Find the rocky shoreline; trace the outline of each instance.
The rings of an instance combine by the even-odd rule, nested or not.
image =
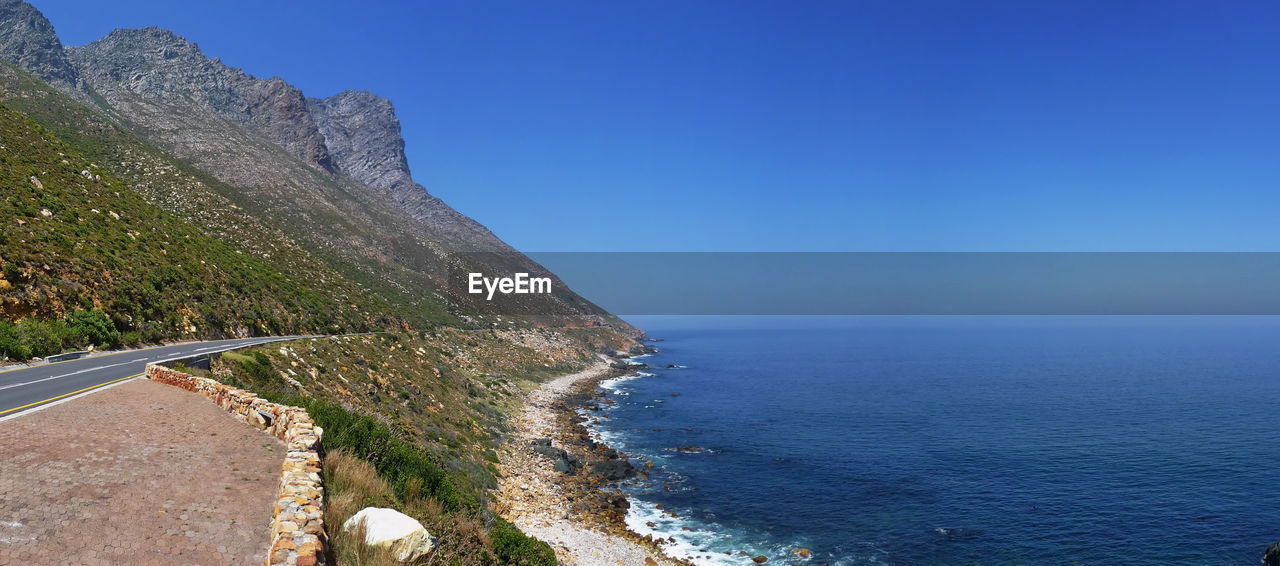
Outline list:
[[[690,563],[665,556],[659,542],[637,535],[626,528],[625,519],[629,503],[621,493],[608,487],[610,482],[643,472],[626,461],[625,456],[591,439],[576,410],[597,399],[600,381],[625,374],[627,370],[611,367],[608,361],[602,360],[588,369],[547,382],[527,395],[525,407],[513,421],[514,433],[500,456],[500,473],[496,511],[523,531],[552,545],[561,564],[576,566],[646,565],[684,566]]]

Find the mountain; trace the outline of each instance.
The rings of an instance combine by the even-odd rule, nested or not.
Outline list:
[[[37,9],[23,1],[15,0],[0,0],[0,22],[5,23],[0,28],[0,59],[5,59],[26,70],[47,83],[56,85],[60,88],[75,90],[82,86],[78,73],[66,58],[63,48],[50,23]]]
[[[276,267],[269,258],[248,254],[146,201],[109,172],[29,118],[0,105],[0,184],[7,188],[0,204],[0,260],[4,263],[0,284],[0,320],[24,319],[20,330],[50,335],[37,339],[27,336],[28,350],[13,342],[0,344],[0,356],[27,358],[57,353],[61,346],[88,346],[53,330],[30,323],[80,309],[109,313],[118,344],[133,345],[178,337],[288,333],[310,329],[351,330],[384,328],[398,320],[392,307],[320,265]]]
[[[99,41],[67,50],[73,65],[113,112],[153,139],[229,183],[259,192],[269,186],[286,188],[273,194],[297,201],[304,195],[339,202],[330,193],[334,184],[396,215],[393,221],[416,221],[422,229],[452,250],[508,251],[512,249],[485,229],[428,194],[409,174],[399,123],[389,102],[371,94],[349,91],[327,99],[306,99],[299,90],[278,78],[260,79],[205,56],[198,46],[164,29],[117,30]]]
[[[493,236],[477,223],[461,215],[433,196],[421,185],[415,182],[409,171],[399,121],[390,101],[365,91],[348,90],[325,99],[308,99],[308,106],[341,172],[383,193],[388,200],[417,220],[427,224],[449,229],[456,240],[484,243],[502,249],[502,242],[488,241]]]
[[[485,315],[479,300],[447,285],[449,271],[527,272],[557,280],[554,295],[528,295],[524,310],[540,316],[519,318],[535,325],[611,325],[632,333],[635,329],[576,295],[549,272],[431,194],[410,175],[399,123],[391,102],[368,92],[348,91],[326,98],[310,98],[280,78],[257,78],[205,54],[199,46],[167,30],[156,28],[117,30],[101,39],[80,47],[63,47],[46,18],[28,4],[17,0],[0,0],[0,57],[51,86],[54,90],[11,68],[0,69],[0,102],[28,115],[155,206],[198,227],[200,231],[262,259],[295,281],[326,281],[347,288],[343,296],[365,295],[359,320],[400,320],[409,327],[437,324],[488,326],[513,323]],[[225,328],[200,330],[210,336],[227,332]]]
[[[260,79],[206,57],[197,46],[167,30],[156,28],[118,30],[86,46],[66,49],[69,58],[88,84],[103,98],[109,108],[168,139],[174,136],[193,135],[192,126],[205,132],[231,130],[225,127],[211,128],[214,120],[224,121],[249,138],[274,144],[303,163],[328,173],[336,172],[323,137],[307,109],[307,102],[301,91],[278,78]],[[226,148],[207,137],[185,139],[193,151],[207,152]],[[179,108],[187,114],[176,114]]]
[[[73,348],[247,335],[328,334],[332,336],[224,356],[210,370],[215,377],[289,404],[307,407],[326,429],[325,477],[360,477],[360,481],[326,480],[330,532],[326,544],[340,562],[363,563],[364,546],[342,537],[343,509],[377,503],[405,510],[428,524],[443,548],[430,559],[455,564],[551,565],[555,550],[503,521],[487,503],[496,480],[497,449],[506,439],[508,417],[534,383],[596,364],[599,352],[633,348],[638,331],[557,283],[551,295],[528,295],[519,305],[533,316],[488,314],[482,300],[450,286],[450,274],[462,270],[555,276],[431,194],[410,173],[398,117],[390,101],[367,92],[347,91],[325,98],[311,98],[280,78],[257,78],[207,55],[194,43],[161,28],[118,30],[88,45],[65,48],[41,13],[19,0],[0,0],[0,246],[0,360],[24,360]]]

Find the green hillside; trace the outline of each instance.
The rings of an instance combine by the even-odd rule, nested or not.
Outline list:
[[[383,328],[397,323],[386,308],[365,297],[365,305],[351,305],[330,290],[287,275],[270,263],[204,233],[187,222],[152,205],[106,170],[30,119],[5,106],[0,106],[0,185],[5,189],[0,205],[0,319],[20,322],[0,327],[6,356],[46,355],[63,347],[85,346],[96,340],[129,344],[185,337],[349,331]],[[102,313],[112,326],[97,335],[73,330],[83,325],[81,311]]]

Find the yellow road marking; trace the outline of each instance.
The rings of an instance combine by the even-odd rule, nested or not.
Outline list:
[[[136,374],[102,383],[72,392],[60,395],[18,407],[13,408],[0,411],[0,415],[28,408],[74,395],[115,383],[141,376],[143,373]]]

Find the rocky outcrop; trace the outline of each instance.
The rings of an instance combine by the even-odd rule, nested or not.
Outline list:
[[[535,439],[532,444],[532,450],[536,453],[551,460],[553,464],[553,468],[556,472],[571,475],[576,474],[578,470],[582,468],[585,463],[577,456],[569,453],[563,449],[552,446],[550,439]]]
[[[387,508],[368,507],[361,510],[347,520],[342,527],[345,532],[363,529],[364,543],[369,546],[387,548],[398,561],[411,562],[429,553],[435,546],[436,541],[418,520],[395,510]]]
[[[379,191],[385,200],[446,238],[452,249],[484,251],[513,251],[482,225],[459,213],[432,195],[412,178],[406,157],[400,122],[390,101],[367,91],[348,90],[327,98],[310,98],[307,103],[340,173]]]
[[[415,183],[410,174],[399,120],[390,101],[367,91],[348,90],[327,98],[308,98],[307,103],[336,165],[345,174],[374,188],[390,192],[409,191],[426,192],[423,188]]]
[[[285,443],[288,451],[282,468],[278,495],[270,528],[271,544],[268,554],[267,565],[312,566],[325,563],[325,535],[323,517],[323,493],[320,458],[318,450],[323,431],[315,425],[304,409],[269,402],[247,391],[225,385],[211,379],[194,376],[159,365],[148,364],[145,375],[151,380],[202,394],[241,421],[273,435]]]
[[[0,0],[0,45],[0,58],[7,61],[45,81],[64,90],[79,90],[82,84],[78,72],[67,59],[64,49],[51,24],[41,13],[29,4],[20,0]]]
[[[631,478],[637,475],[637,470],[626,461],[622,460],[603,460],[592,462],[589,467],[590,471],[601,476],[607,481],[619,481]]]
[[[168,30],[150,27],[139,29],[119,29],[101,39],[81,47],[68,48],[69,58],[87,82],[114,107],[129,109],[128,98],[136,97],[175,108],[192,108],[204,111],[254,131],[266,139],[279,145],[304,162],[332,173],[336,171],[323,138],[308,109],[306,100],[301,91],[278,78],[262,79],[205,56],[197,45]]]

